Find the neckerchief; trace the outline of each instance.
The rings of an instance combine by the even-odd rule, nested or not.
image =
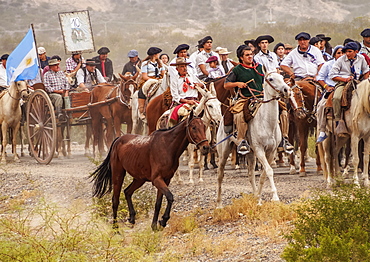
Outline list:
[[[270,54],[268,49],[267,52],[268,53],[266,53],[261,50],[260,50],[263,55],[266,56],[269,62],[273,62],[273,58]]]
[[[190,87],[190,89],[195,89],[195,88],[190,81],[187,74],[184,75],[179,75],[180,78],[183,78],[183,85],[182,89],[184,93],[186,93]]]
[[[356,60],[357,56],[353,59],[349,59],[350,63],[350,68],[351,72],[353,75],[354,79],[356,79],[356,73],[354,65],[354,63]]]
[[[159,71],[157,62],[154,63],[150,61],[150,63],[155,69],[155,77],[159,77]]]
[[[317,61],[316,60],[316,58],[310,53],[309,52],[311,48],[311,47],[310,45],[307,51],[300,51],[300,47],[298,46],[297,50],[299,54],[300,54],[304,55],[302,56],[306,58],[308,56],[310,56],[312,58],[311,62]]]
[[[257,69],[256,68],[258,67],[259,63],[257,63],[253,62],[252,65],[253,66],[249,66],[242,63],[240,63],[240,65],[247,69],[254,69],[255,72],[261,76],[264,76],[264,74],[259,73]]]
[[[106,62],[102,61],[101,62],[102,73],[103,77],[106,77],[105,67],[105,63]]]

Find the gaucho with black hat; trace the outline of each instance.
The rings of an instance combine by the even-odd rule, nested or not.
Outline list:
[[[333,58],[332,55],[332,47],[329,42],[331,39],[332,38],[324,35],[326,34],[318,34],[315,36],[319,38],[323,41],[321,41],[321,46],[320,50],[322,51],[323,55],[325,61],[331,60]]]
[[[152,79],[159,79],[163,77],[165,73],[165,69],[160,59],[159,60],[159,55],[162,51],[162,49],[155,47],[150,47],[147,51],[148,56],[143,60],[141,68],[142,76],[141,82],[139,84],[140,88],[138,92],[139,116],[142,121],[146,121],[145,110],[145,102],[147,98],[142,89],[143,85],[147,80]]]
[[[322,65],[325,61],[320,50],[316,47],[309,44],[310,34],[305,32],[301,32],[294,37],[298,42],[298,46],[291,51],[284,59],[281,63],[280,67],[285,73],[296,80],[300,80],[304,78],[315,78],[318,72]]]
[[[173,54],[176,54],[176,57],[171,60],[170,63],[171,64],[175,63],[177,58],[181,57],[185,59],[185,61],[189,63],[187,67],[187,71],[192,73],[195,74],[195,67],[191,60],[187,58],[188,51],[190,47],[189,45],[185,44],[181,44],[177,46],[174,51]],[[171,78],[174,75],[178,74],[177,69],[171,66],[168,69],[168,71]]]
[[[362,31],[360,35],[363,37],[363,42],[362,40],[361,46],[360,53],[364,53],[365,54],[369,57],[370,57],[370,28],[367,28]]]
[[[268,35],[264,35],[257,37],[257,38],[255,42],[259,50],[259,51],[255,56],[255,61],[261,64],[265,67],[266,72],[276,71],[279,69],[279,65],[278,61],[277,56],[274,52],[270,52],[268,49],[269,44],[273,42],[274,42],[274,38],[272,36]]]
[[[108,47],[102,47],[96,52],[100,55],[92,58],[96,63],[97,63],[96,68],[100,71],[102,75],[106,80],[107,81],[111,81],[113,77],[113,66],[112,62],[108,57],[108,53],[110,53],[110,51]]]
[[[220,62],[220,60],[219,56],[216,52],[212,51],[212,48],[213,40],[211,36],[206,36],[201,40],[200,44],[203,45],[203,51],[201,51],[198,55],[197,54],[195,66],[196,64],[196,73],[198,78],[202,80],[208,77],[210,68],[210,65],[206,63],[207,59],[212,56],[216,56]]]

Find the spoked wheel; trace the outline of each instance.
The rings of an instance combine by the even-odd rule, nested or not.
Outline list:
[[[56,119],[55,115],[54,108],[49,97],[45,91],[41,90],[35,90],[29,98],[27,105],[27,132],[29,143],[30,152],[36,160],[38,162],[42,164],[49,164],[53,157],[55,151],[57,138],[57,128]]]

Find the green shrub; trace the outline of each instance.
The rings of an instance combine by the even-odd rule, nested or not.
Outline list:
[[[281,257],[289,261],[370,261],[370,243],[369,239],[370,227],[370,190],[347,185],[333,190],[333,192],[326,192],[316,193],[317,197],[313,199],[305,201],[297,210],[297,219],[294,223],[295,229],[286,237],[289,243]]]

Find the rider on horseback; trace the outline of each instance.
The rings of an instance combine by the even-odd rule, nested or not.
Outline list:
[[[225,81],[224,88],[230,90],[234,88],[237,94],[236,98],[239,100],[244,99],[255,98],[255,99],[263,97],[263,93],[264,71],[262,65],[255,63],[253,59],[254,57],[251,48],[245,45],[240,45],[237,50],[237,54],[240,64],[235,67],[227,77]],[[245,121],[244,110],[234,115],[235,122],[238,133],[237,141],[238,147],[238,152],[244,154],[249,152],[250,150],[248,143],[244,138],[245,135],[248,128],[247,122]],[[284,137],[279,147],[283,147],[288,151],[293,151],[293,146],[289,144],[287,137]],[[225,126],[225,132],[230,133],[233,126]],[[283,132],[284,136],[287,132]]]
[[[171,63],[170,66],[175,66],[177,71],[177,75],[171,76],[170,83],[170,87],[172,98],[173,104],[180,104],[187,103],[185,104],[195,105],[198,98],[198,92],[195,86],[199,86],[203,87],[202,82],[193,74],[189,71],[187,66],[191,63],[186,61],[184,57],[178,57],[175,63]]]
[[[9,56],[8,54],[5,54],[1,56],[0,71],[0,91],[6,88],[7,88],[8,84],[7,83],[6,63]]]
[[[339,121],[341,118],[341,101],[343,90],[347,83],[353,80],[358,80],[367,79],[369,76],[369,67],[366,62],[365,58],[361,55],[357,55],[359,52],[360,47],[357,43],[353,42],[349,42],[343,47],[342,51],[346,54],[336,60],[330,72],[329,76],[332,80],[337,82],[334,93],[333,100],[333,105],[335,121]]]
[[[142,87],[144,83],[145,82],[150,79],[158,79],[163,77],[165,73],[165,69],[162,64],[162,63],[159,58],[159,53],[163,52],[160,48],[156,47],[150,47],[147,52],[148,56],[143,60],[141,69],[142,73],[142,82],[138,84],[140,88],[138,94],[138,98],[140,117],[143,120],[145,120],[145,104],[146,98],[147,98],[143,92]]]

